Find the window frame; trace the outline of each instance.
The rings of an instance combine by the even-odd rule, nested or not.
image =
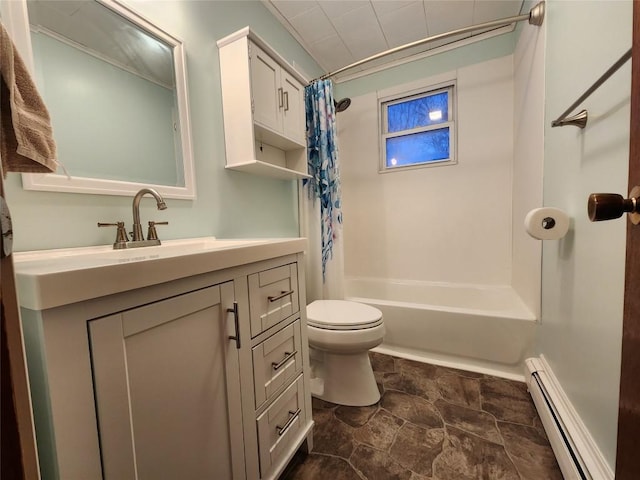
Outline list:
[[[385,173],[409,170],[418,168],[444,166],[457,164],[457,136],[456,132],[457,108],[457,84],[454,79],[443,83],[432,85],[379,98],[378,103],[378,112],[380,117],[379,130],[380,153],[378,173]],[[441,160],[435,160],[391,167],[386,165],[386,143],[387,139],[442,129],[449,127],[449,157]],[[391,132],[387,132],[388,122],[388,107],[397,104],[425,97],[439,94],[448,91],[448,111],[449,117],[448,121],[410,129]]]

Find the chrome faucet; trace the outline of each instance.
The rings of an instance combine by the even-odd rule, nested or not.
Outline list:
[[[133,200],[133,223],[132,242],[143,242],[144,240],[142,229],[140,221],[139,205],[142,198],[147,193],[151,195],[156,199],[158,210],[165,210],[167,207],[164,200],[158,192],[151,188],[143,188],[137,192]],[[155,245],[159,245],[160,241],[157,238],[149,240]],[[154,226],[158,224],[158,222],[154,222]],[[144,244],[139,246],[145,246]]]
[[[168,225],[166,221],[162,222],[148,221],[149,227],[146,241],[144,238],[140,221],[139,205],[142,198],[147,193],[153,196],[157,203],[158,210],[165,210],[167,206],[162,197],[157,191],[151,188],[143,188],[137,192],[133,200],[133,226],[132,239],[130,242],[127,234],[124,222],[120,221],[113,223],[106,223],[98,222],[98,227],[102,227],[113,226],[117,227],[116,240],[113,245],[113,249],[123,249],[140,247],[161,245],[155,226],[158,225]]]

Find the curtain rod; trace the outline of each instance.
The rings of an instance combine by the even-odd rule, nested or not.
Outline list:
[[[368,57],[321,76],[314,80],[324,80],[348,70],[369,62],[400,51],[442,39],[468,32],[487,28],[504,26],[509,24],[527,20],[532,25],[540,26],[543,22],[545,12],[544,5],[544,0],[533,7],[529,13],[521,15],[509,17],[466,27],[440,34],[428,37],[396,47]]]

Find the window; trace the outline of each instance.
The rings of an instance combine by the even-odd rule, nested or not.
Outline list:
[[[455,164],[455,133],[453,100],[454,94],[454,85],[447,86],[428,91],[424,91],[407,96],[397,96],[380,100],[382,122],[381,123],[381,172],[410,167]]]

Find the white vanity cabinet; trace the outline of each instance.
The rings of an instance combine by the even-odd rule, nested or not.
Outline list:
[[[227,308],[234,304],[233,282],[228,282],[88,322],[102,465],[105,479],[150,478],[239,478],[243,475],[242,452],[242,436],[236,433],[235,425],[242,421],[241,412],[224,396],[236,401],[239,397],[240,374],[238,363],[238,351],[228,340],[229,334]]]
[[[262,39],[247,27],[218,41],[220,65],[227,168],[280,178],[308,178],[306,151],[306,128],[304,90],[307,80]]]
[[[120,292],[114,282],[112,294],[61,305],[23,305],[22,316],[36,426],[36,432],[43,479],[193,479],[240,480],[276,479],[296,451],[306,440],[306,448],[312,448],[312,426],[305,311],[299,307],[305,303],[300,242],[253,255],[261,245],[247,247],[247,255],[224,249],[210,257],[202,255],[194,262],[176,257],[139,262],[138,277],[145,280],[147,271],[163,276],[170,265],[185,269],[170,281],[142,280],[139,288]],[[112,272],[100,276],[99,268],[85,271],[85,280],[118,278],[118,271],[127,278],[137,262],[114,263]],[[223,268],[234,255],[261,260]],[[19,284],[28,269],[18,256],[16,267]],[[197,267],[193,275],[183,276],[190,270],[183,265]],[[255,327],[252,318],[269,318]],[[75,281],[70,275],[67,288]]]

